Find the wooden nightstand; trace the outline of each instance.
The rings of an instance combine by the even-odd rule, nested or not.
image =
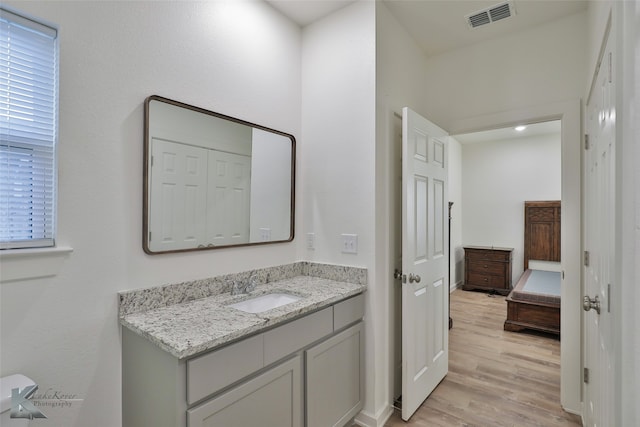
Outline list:
[[[511,291],[512,281],[512,258],[513,248],[505,248],[478,246],[464,246],[465,254],[465,282],[463,286],[463,290],[486,290],[506,295]]]

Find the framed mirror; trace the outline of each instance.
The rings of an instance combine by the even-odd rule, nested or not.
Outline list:
[[[236,246],[256,245],[292,241],[294,235],[295,139],[292,135],[176,101],[153,95],[145,100],[143,191],[143,250],[150,254],[215,249]]]

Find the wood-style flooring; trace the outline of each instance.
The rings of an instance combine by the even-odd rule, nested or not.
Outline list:
[[[408,422],[401,421],[399,410],[395,412],[384,427],[483,426],[495,427],[500,426],[581,426],[580,417],[563,411],[560,404],[560,342],[555,336],[531,332],[509,332],[502,330],[507,308],[504,296],[490,296],[482,292],[456,290],[451,295],[451,315],[454,327],[450,330],[449,363],[449,373],[442,382]]]

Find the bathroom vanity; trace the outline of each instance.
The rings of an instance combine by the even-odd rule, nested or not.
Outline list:
[[[149,426],[228,427],[344,426],[361,410],[363,403],[363,323],[366,270],[356,269],[356,281],[350,269],[344,277],[323,273],[318,277],[304,274],[314,274],[314,266],[304,269],[302,274],[261,283],[251,294],[232,295],[224,292],[184,302],[148,309],[142,298],[162,301],[154,291],[141,290],[121,293],[123,412],[123,427]],[[239,302],[274,293],[294,295],[300,299],[256,314],[229,307]],[[138,306],[145,306],[144,311],[136,311]],[[327,265],[319,270],[331,271]]]

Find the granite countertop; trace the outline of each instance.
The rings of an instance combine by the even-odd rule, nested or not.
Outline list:
[[[273,282],[258,285],[252,293],[233,296],[228,292],[164,307],[123,315],[120,319],[121,324],[136,333],[146,338],[179,359],[184,359],[269,328],[302,315],[322,308],[365,291],[367,285],[338,281],[310,276],[298,276]],[[229,307],[228,305],[257,296],[276,292],[284,292],[302,297],[301,299],[286,305],[260,313],[252,314]]]

